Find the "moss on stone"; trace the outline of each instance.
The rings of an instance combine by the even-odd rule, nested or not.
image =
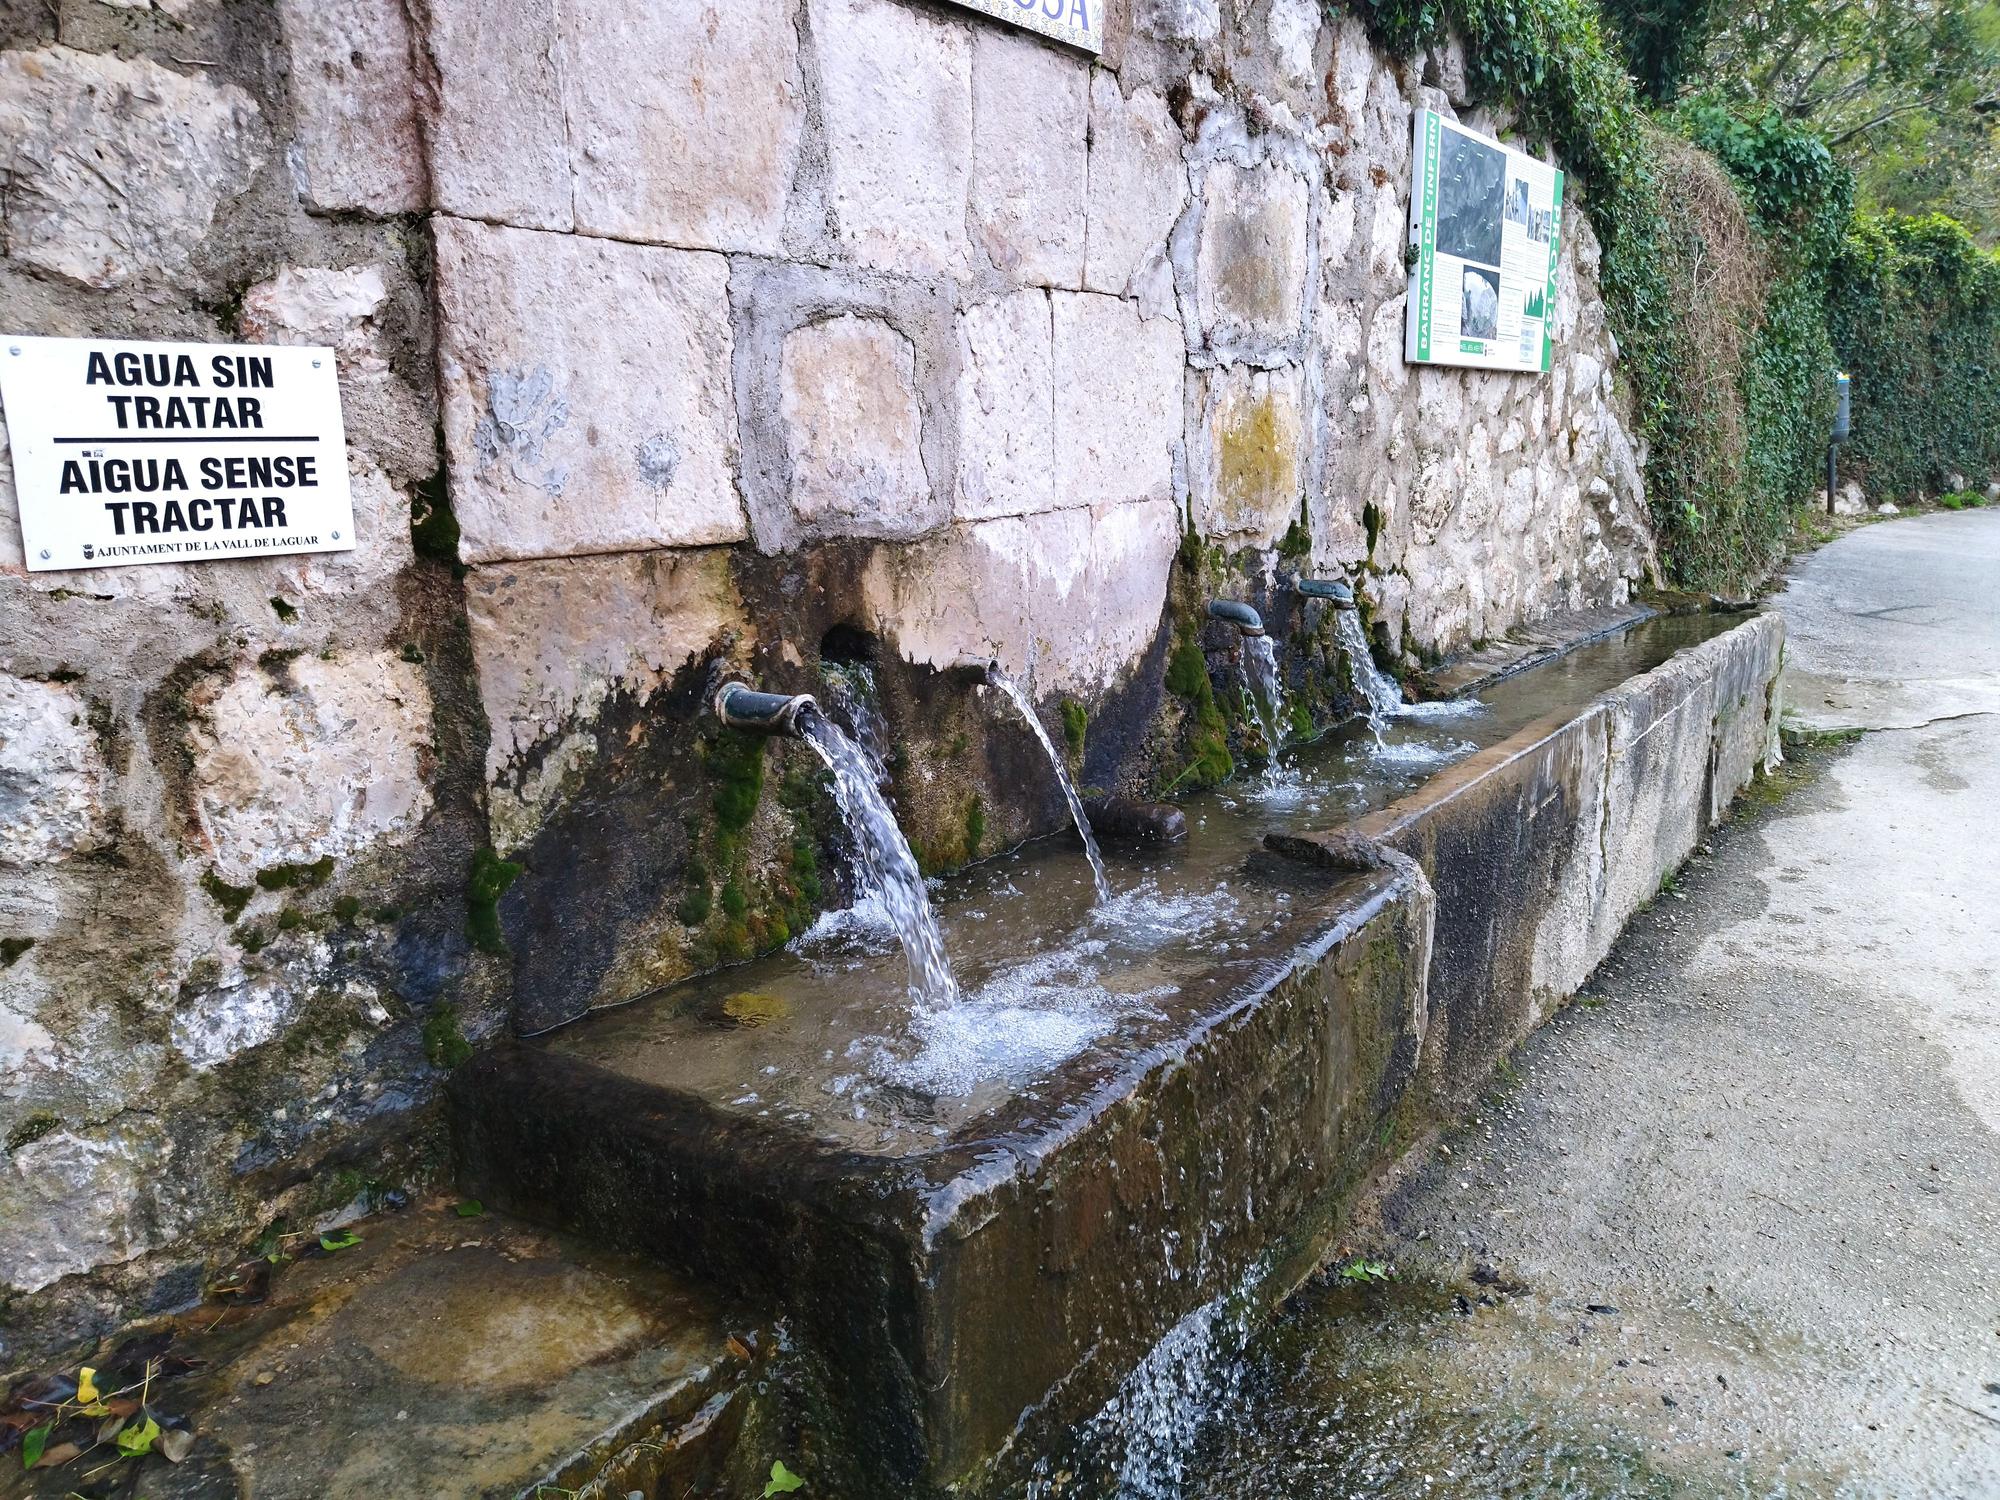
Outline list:
[[[287,905],[279,914],[276,920],[276,925],[280,931],[293,931],[305,924],[305,915],[297,906]]]
[[[1080,763],[1084,752],[1088,728],[1088,712],[1084,704],[1065,697],[1059,705],[1065,741],[1073,759]]]
[[[11,968],[35,943],[35,938],[24,936],[12,936],[0,939],[0,969]]]
[[[282,623],[289,623],[296,618],[299,612],[297,608],[280,596],[272,596],[269,601],[274,612]]]
[[[462,576],[464,569],[459,559],[460,529],[449,500],[445,470],[441,465],[433,474],[416,485],[413,491],[410,526],[413,549],[418,557],[449,566],[456,576]],[[441,433],[439,449],[444,450]]]
[[[982,798],[975,792],[967,802],[964,823],[965,840],[964,859],[969,862],[978,858],[985,834],[985,813]]]
[[[735,865],[743,834],[754,817],[762,796],[765,778],[765,746],[761,738],[733,729],[722,729],[707,744],[704,767],[715,786],[710,805],[716,819],[716,855],[724,868]]]
[[[448,1001],[436,1006],[426,1018],[422,1030],[422,1043],[425,1057],[432,1066],[439,1069],[454,1068],[471,1057],[473,1050],[463,1031],[457,1007]]]
[[[473,854],[467,887],[468,933],[481,951],[498,956],[506,956],[508,949],[500,924],[497,907],[501,897],[523,871],[520,864],[500,858],[491,847],[482,847]]]
[[[1227,740],[1227,724],[1215,698],[1196,630],[1184,621],[1174,650],[1170,656],[1165,684],[1169,692],[1184,701],[1189,709],[1182,736],[1186,760],[1176,773],[1163,780],[1162,791],[1193,790],[1225,782],[1235,769]]]
[[[337,898],[333,904],[332,910],[336,921],[343,925],[353,925],[361,915],[362,903],[358,897],[350,894]]]
[[[45,1110],[33,1111],[19,1122],[9,1133],[6,1140],[6,1150],[11,1153],[61,1129],[61,1120],[53,1112]]]
[[[317,889],[329,879],[335,867],[335,861],[330,855],[314,861],[280,864],[258,871],[255,877],[256,885],[266,891]]]
[[[749,913],[749,901],[744,889],[735,878],[730,878],[722,887],[720,898],[721,909],[731,925],[742,925]]]
[[[1383,519],[1380,511],[1372,501],[1363,506],[1362,518],[1366,535],[1367,555],[1372,558],[1383,527]]]

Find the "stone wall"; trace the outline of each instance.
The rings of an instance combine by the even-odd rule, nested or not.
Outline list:
[[[205,1265],[282,1212],[298,1223],[424,1169],[423,1111],[465,1040],[538,1027],[782,938],[838,889],[839,839],[797,746],[748,753],[700,713],[722,673],[817,690],[822,651],[872,656],[893,735],[898,807],[926,861],[941,868],[1059,824],[1061,809],[1024,733],[933,670],[971,649],[1088,713],[1085,778],[1104,787],[1175,785],[1196,711],[1161,684],[1208,591],[1268,600],[1282,571],[1358,575],[1385,660],[1443,654],[1552,610],[1620,600],[1649,566],[1650,542],[1584,215],[1569,217],[1552,377],[1470,375],[1402,365],[1403,253],[1412,106],[1466,110],[1463,58],[1446,48],[1412,73],[1304,0],[1137,0],[1111,8],[1100,61],[921,0],[670,0],[608,12],[538,0],[159,0],[0,4],[0,332],[329,343],[338,351],[361,548],[338,556],[26,574],[3,465],[0,471],[0,1294],[19,1298],[0,1366],[26,1346],[195,1289]]]

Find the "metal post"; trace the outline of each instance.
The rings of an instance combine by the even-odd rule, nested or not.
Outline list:
[[[1830,516],[1836,513],[1835,498],[1838,482],[1838,469],[1837,465],[1838,443],[1829,443],[1827,451],[1827,512]]]

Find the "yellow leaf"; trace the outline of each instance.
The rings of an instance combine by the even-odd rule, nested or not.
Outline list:
[[[84,1367],[80,1369],[76,1399],[81,1403],[87,1404],[96,1402],[101,1398],[94,1379],[96,1371],[93,1367]]]

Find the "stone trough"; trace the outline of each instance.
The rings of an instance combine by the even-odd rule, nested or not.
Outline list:
[[[1325,1254],[1353,1192],[1585,980],[1622,928],[1774,752],[1781,621],[1755,615],[1583,704],[1530,724],[1336,834],[1276,833],[1241,861],[1236,879],[1263,914],[1260,929],[1182,976],[1147,1020],[1096,1038],[1034,1087],[912,1117],[895,1131],[858,1132],[844,1113],[810,1014],[787,1018],[793,1041],[759,1029],[688,1033],[648,1052],[619,1043],[520,1044],[483,1055],[453,1081],[455,1128],[466,1189],[512,1212],[648,1255],[782,1317],[797,1340],[799,1409],[816,1443],[816,1494],[1021,1494],[1040,1459],[1039,1493],[1092,1492],[1088,1461],[1053,1479],[1045,1461],[1080,1450],[1067,1442],[1182,1320],[1224,1298],[1248,1314],[1286,1293]],[[709,1077],[717,1055],[804,1077],[803,1107],[775,1111]]]

